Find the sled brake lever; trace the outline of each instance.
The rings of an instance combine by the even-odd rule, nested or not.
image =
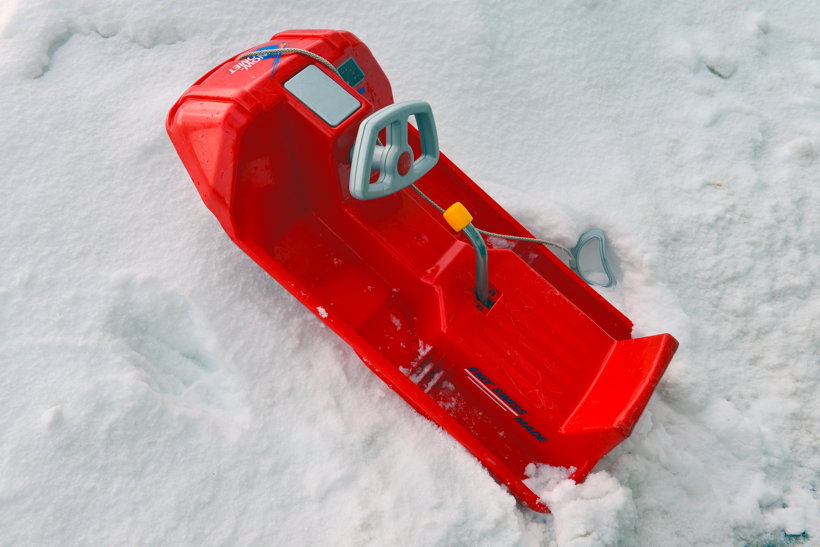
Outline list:
[[[456,202],[443,213],[445,219],[456,232],[463,231],[474,247],[476,256],[476,280],[474,292],[478,300],[483,306],[490,308],[492,303],[489,297],[488,266],[488,254],[486,244],[478,231],[472,224],[473,217],[466,208],[460,202]]]

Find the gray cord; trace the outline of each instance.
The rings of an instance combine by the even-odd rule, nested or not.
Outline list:
[[[488,236],[501,238],[511,240],[531,242],[538,243],[559,249],[567,255],[570,267],[574,268],[575,267],[573,254],[569,248],[558,243],[538,238],[500,234],[480,229],[476,229],[481,233]]]
[[[298,48],[273,48],[269,49],[250,51],[239,55],[236,59],[236,61],[252,57],[258,57],[270,55],[300,54],[308,57],[322,64],[334,73],[339,75],[337,68],[326,59],[310,51]],[[504,239],[537,243],[556,248],[564,252],[568,256],[570,267],[574,267],[574,258],[572,252],[566,247],[560,244],[550,241],[538,238],[518,236],[496,233],[480,229],[476,227],[477,231],[485,236],[496,237]],[[425,194],[414,184],[410,186],[426,201],[441,213],[445,213],[443,209]]]
[[[570,249],[560,244],[547,240],[536,238],[503,234],[487,231],[482,229],[476,228],[478,232],[484,235],[492,237],[496,237],[504,239],[529,242],[538,243],[559,249],[568,256],[570,266],[574,268],[574,258]],[[414,184],[410,186],[426,201],[441,213],[445,213],[443,209],[425,194]]]
[[[336,67],[326,59],[314,53],[307,50],[296,48],[277,48],[272,49],[268,49],[245,52],[237,57],[236,61],[252,57],[260,57],[268,55],[300,54],[308,57],[324,65],[335,74],[340,75]]]

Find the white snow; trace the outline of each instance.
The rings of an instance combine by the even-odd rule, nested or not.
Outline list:
[[[8,0],[0,6],[0,480],[0,536],[4,544],[371,545],[807,545],[819,542],[820,406],[818,399],[820,232],[820,4],[813,1],[619,2],[614,0],[399,2],[374,1],[137,3],[120,0]],[[442,150],[537,235],[568,244],[590,225],[606,229],[619,263],[619,284],[600,291],[636,322],[636,335],[671,331],[682,345],[632,436],[602,461],[581,486],[534,467],[533,478],[555,513],[543,516],[522,509],[460,445],[418,415],[375,377],[348,347],[229,241],[199,198],[164,132],[164,114],[187,86],[222,59],[288,28],[345,28],[367,42],[391,80],[397,100],[424,99],[433,104]]]
[[[401,322],[400,318],[396,316],[391,314],[390,317],[391,322],[397,331],[401,330]]]
[[[630,489],[623,485],[606,471],[600,471],[589,475],[583,483],[577,484],[568,478],[570,470],[539,465],[532,465],[527,469],[531,477],[526,482],[549,506],[554,516],[555,537],[559,545],[586,546],[609,545],[617,543],[619,537],[628,540],[632,537],[638,516]]]

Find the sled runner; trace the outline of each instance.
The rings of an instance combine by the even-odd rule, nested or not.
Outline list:
[[[418,411],[441,426],[477,457],[517,498],[539,512],[548,509],[524,483],[526,466],[533,462],[575,468],[572,478],[580,482],[596,462],[629,434],[678,345],[669,334],[631,339],[631,323],[542,244],[478,236],[470,220],[484,230],[524,237],[533,236],[440,152],[430,106],[420,101],[394,104],[390,84],[366,46],[348,31],[305,30],[283,32],[241,56],[228,59],[195,82],[170,109],[167,132],[204,201],[233,241],[353,348],[365,364]],[[446,218],[423,195],[447,209]]]

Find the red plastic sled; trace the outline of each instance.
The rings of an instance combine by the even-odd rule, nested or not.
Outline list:
[[[492,237],[488,243],[492,307],[480,306],[473,291],[476,255],[464,235],[453,231],[438,212],[409,187],[375,200],[354,199],[350,194],[351,151],[363,120],[393,102],[390,84],[366,46],[349,32],[319,30],[285,31],[253,49],[300,48],[317,54],[338,68],[338,74],[305,55],[262,55],[239,60],[232,57],[206,74],[187,90],[169,112],[167,131],[202,197],[232,240],[354,349],[366,365],[418,411],[441,426],[477,457],[515,496],[537,512],[548,509],[524,483],[526,466],[533,462],[575,468],[572,478],[580,482],[600,458],[628,436],[678,345],[669,334],[631,339],[631,322],[542,245],[525,241],[494,248]],[[532,235],[442,154],[416,185],[441,206],[462,202],[484,230],[523,236]],[[415,157],[422,155],[417,129],[403,124]],[[326,86],[335,103],[326,108],[313,92]]]

